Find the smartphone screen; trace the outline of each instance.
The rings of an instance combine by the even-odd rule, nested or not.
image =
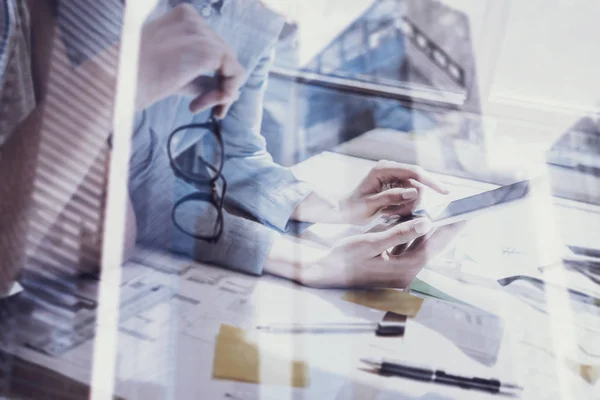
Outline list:
[[[487,208],[506,203],[523,198],[529,193],[530,181],[522,181],[509,185],[500,187],[496,189],[468,197],[453,201],[446,206],[436,210],[428,210],[428,214],[432,221],[438,221],[461,215],[470,213],[478,210]]]
[[[423,209],[415,211],[411,214],[394,220],[395,223],[402,223],[417,218],[427,217],[434,223],[438,222],[443,225],[442,221],[446,220],[459,221],[463,219],[467,219],[468,215],[477,211],[495,207],[525,198],[529,194],[531,185],[534,181],[528,180],[500,187],[496,189],[468,197],[455,200],[446,205],[440,206],[425,210]]]

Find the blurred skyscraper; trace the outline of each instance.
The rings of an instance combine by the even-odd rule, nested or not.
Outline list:
[[[285,164],[291,164],[321,151],[329,149],[374,128],[387,128],[410,132],[429,130],[452,118],[459,127],[461,138],[476,142],[482,141],[478,120],[480,107],[472,43],[467,16],[435,0],[377,0],[318,54],[311,62],[299,71],[346,81],[354,81],[360,86],[365,84],[385,86],[406,94],[395,98],[389,96],[383,97],[325,87],[317,82],[292,83],[278,76],[271,77],[266,98],[263,130],[269,149],[276,160]],[[289,24],[286,28],[277,49],[275,69],[298,69],[298,45],[294,31],[311,28]],[[455,118],[457,110],[464,112],[458,125]]]

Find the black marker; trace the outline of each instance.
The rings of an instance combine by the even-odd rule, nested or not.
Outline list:
[[[378,369],[380,374],[387,375],[397,376],[421,381],[430,382],[460,387],[464,389],[474,389],[492,393],[497,393],[509,395],[515,395],[521,392],[523,388],[514,384],[503,383],[496,379],[487,379],[472,377],[466,377],[448,374],[444,371],[392,361],[387,360],[361,359],[361,362]]]

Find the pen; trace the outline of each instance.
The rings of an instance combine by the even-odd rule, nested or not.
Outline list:
[[[258,326],[255,329],[271,333],[341,333],[364,332],[374,332],[380,336],[396,336],[403,335],[406,325],[405,321],[384,321],[380,322],[354,322],[307,324],[300,324],[296,323],[286,324],[274,324]]]
[[[473,377],[467,377],[449,374],[443,371],[396,361],[384,360],[379,360],[367,358],[360,361],[379,370],[380,374],[397,376],[411,379],[460,387],[464,389],[474,389],[488,392],[512,395],[516,395],[524,389],[516,384],[503,383],[496,379],[488,379]]]

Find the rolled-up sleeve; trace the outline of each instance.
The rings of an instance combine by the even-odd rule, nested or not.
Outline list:
[[[255,275],[261,274],[264,263],[275,239],[279,234],[275,231],[257,222],[225,212],[222,236],[218,242],[210,243],[195,239],[184,234],[175,227],[171,219],[171,211],[176,201],[182,197],[195,191],[196,189],[175,177],[169,165],[167,154],[157,137],[156,133],[148,123],[145,113],[140,113],[136,119],[135,129],[132,146],[134,150],[131,158],[129,190],[137,222],[137,242],[145,247],[169,251],[187,256],[202,262],[206,262]],[[195,207],[186,208],[187,216],[181,216],[202,224],[214,224],[214,218],[207,216],[207,207],[199,204]]]
[[[290,227],[290,217],[298,204],[311,193],[311,187],[306,183],[299,181],[289,169],[274,163],[266,148],[265,140],[260,133],[262,117],[263,99],[272,58],[271,50],[259,60],[242,89],[239,100],[233,105],[226,118],[222,121],[223,137],[226,148],[227,159],[224,168],[224,174],[228,182],[228,200],[257,218],[261,222],[282,232],[286,232]]]

